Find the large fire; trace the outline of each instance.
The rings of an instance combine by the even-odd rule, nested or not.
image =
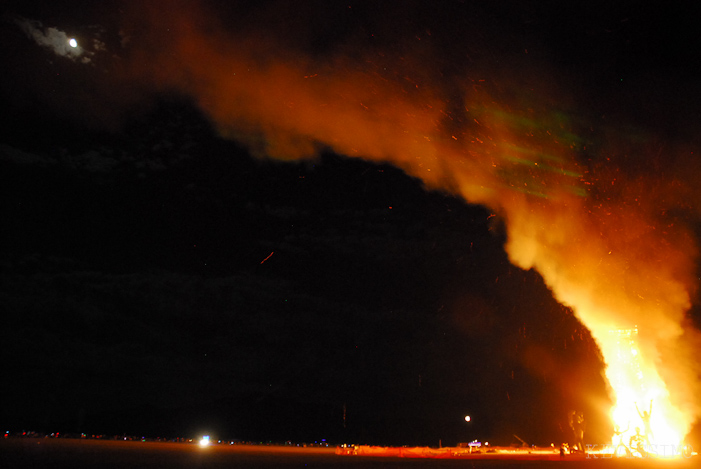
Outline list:
[[[615,438],[620,439],[620,443],[627,444],[630,438],[637,433],[642,434],[648,444],[667,445],[680,445],[683,435],[680,428],[684,420],[678,409],[671,405],[665,383],[659,376],[654,366],[645,363],[644,357],[641,357],[637,341],[638,332],[637,327],[630,329],[609,330],[609,339],[601,343],[601,348],[606,350],[606,356],[610,357],[606,373],[608,379],[615,394],[616,402],[611,414],[616,428]]]
[[[690,352],[698,341],[698,332],[688,324],[685,314],[691,305],[690,292],[693,288],[693,264],[696,248],[682,220],[668,218],[655,197],[671,197],[673,190],[645,193],[645,181],[626,181],[617,170],[614,177],[604,178],[610,172],[578,166],[564,145],[552,146],[554,138],[534,140],[528,148],[549,146],[548,159],[521,150],[521,157],[531,161],[517,161],[508,173],[512,181],[516,179],[523,187],[501,193],[492,200],[483,201],[486,205],[499,208],[507,223],[508,239],[506,248],[512,262],[525,269],[536,268],[560,302],[571,307],[579,319],[590,330],[600,349],[606,365],[605,373],[614,403],[611,415],[615,441],[630,446],[638,437],[647,445],[680,445],[699,413],[694,394],[698,381],[698,371]],[[506,119],[500,118],[502,145],[519,140],[513,131],[512,117]],[[560,166],[556,171],[535,170],[527,173],[529,177],[513,177],[528,162]],[[474,195],[464,190],[467,200]],[[534,129],[542,128],[531,121]]]
[[[615,405],[610,416],[624,440],[634,435],[636,426],[647,440],[660,444],[680,442],[698,416],[698,370],[692,353],[699,336],[686,317],[695,283],[696,246],[683,214],[691,209],[684,199],[690,180],[683,164],[655,169],[653,177],[620,162],[633,153],[650,151],[643,146],[622,149],[600,137],[593,152],[582,135],[598,124],[578,125],[556,106],[569,107],[572,100],[541,90],[533,83],[549,86],[540,77],[526,85],[506,73],[497,78],[474,71],[460,83],[440,84],[442,74],[427,71],[425,61],[373,50],[360,60],[335,57],[319,62],[267,40],[236,37],[216,26],[216,21],[184,8],[154,8],[136,12],[129,23],[140,45],[125,68],[131,76],[191,95],[225,134],[248,143],[252,150],[268,157],[291,158],[312,157],[319,148],[330,148],[339,153],[395,164],[433,188],[452,191],[469,202],[488,206],[505,221],[508,238],[506,249],[512,262],[524,269],[537,269],[560,303],[571,307],[601,348]],[[528,75],[522,69],[511,75]]]

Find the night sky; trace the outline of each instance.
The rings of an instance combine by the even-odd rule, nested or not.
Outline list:
[[[659,153],[697,149],[701,85],[696,65],[701,48],[697,11],[680,4],[620,2],[320,2],[189,2],[45,1],[5,7],[0,25],[0,107],[4,123],[0,129],[0,299],[3,388],[0,409],[1,430],[192,437],[205,432],[225,439],[412,445],[447,445],[479,438],[505,444],[517,442],[514,434],[535,445],[566,440],[568,411],[580,409],[588,416],[588,441],[605,441],[611,433],[606,414],[609,403],[598,346],[570,309],[558,303],[538,272],[513,266],[504,250],[507,235],[501,214],[421,180],[391,164],[341,152],[330,142],[315,142],[312,155],[279,155],[275,125],[254,124],[246,112],[226,111],[234,126],[223,125],[216,97],[201,93],[197,75],[187,73],[169,37],[209,18],[217,18],[216,34],[232,35],[222,49],[245,50],[273,77],[276,60],[304,63],[304,69],[348,70],[347,75],[370,72],[405,90],[440,80],[444,100],[454,102],[460,80],[491,85],[495,95],[529,107],[535,93],[550,93],[540,104],[560,103],[590,150],[577,156],[581,165],[602,166],[611,155],[602,150],[614,139],[621,170],[632,176],[673,164]],[[61,52],[30,34],[53,28],[79,40],[84,53]],[[692,298],[691,316],[698,322],[698,299]]]

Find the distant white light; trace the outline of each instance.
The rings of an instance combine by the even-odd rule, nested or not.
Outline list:
[[[73,48],[77,48],[78,44],[76,39],[75,38],[71,38],[69,41],[69,45]]]
[[[203,436],[199,443],[199,444],[201,447],[205,447],[209,445],[210,443],[210,438],[208,435],[204,435],[206,436]]]
[[[471,420],[471,418],[468,414],[466,417],[465,415],[465,420],[466,422],[470,422]]]

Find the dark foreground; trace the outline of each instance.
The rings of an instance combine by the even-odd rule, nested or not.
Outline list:
[[[494,468],[517,467],[524,468],[547,467],[578,468],[635,468],[642,467],[690,468],[698,466],[698,458],[672,460],[606,459],[581,456],[577,457],[569,456],[562,459],[553,455],[479,455],[456,459],[405,458],[337,455],[334,448],[306,448],[271,446],[217,445],[202,448],[195,444],[123,441],[52,439],[0,439],[0,467],[7,468],[223,468],[241,467],[254,468],[293,467],[320,468],[331,467],[354,468],[407,467],[437,467],[454,468],[475,467]]]

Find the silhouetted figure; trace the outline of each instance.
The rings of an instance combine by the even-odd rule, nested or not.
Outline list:
[[[585,423],[583,413],[581,412],[572,411],[569,417],[569,421],[570,427],[572,431],[573,437],[573,444],[571,447],[571,451],[584,451],[583,436],[585,428]]]
[[[654,436],[652,432],[650,422],[652,407],[652,400],[650,400],[650,404],[649,411],[641,411],[638,407],[637,402],[635,403],[636,409],[644,425],[645,433],[644,437],[647,443],[650,444],[650,440],[651,436],[654,440]]]
[[[614,447],[618,447],[619,445],[623,444],[623,439],[622,435],[626,433],[629,429],[629,426],[630,422],[628,422],[628,426],[625,430],[621,430],[619,425],[615,425],[612,439],[612,443]]]
[[[612,439],[612,445],[614,449],[614,453],[616,457],[619,457],[631,454],[629,449],[624,442],[623,435],[629,430],[629,426],[630,422],[628,422],[628,425],[625,430],[621,430],[619,425],[615,425],[613,434]],[[620,451],[623,450],[623,453]]]
[[[576,441],[575,425],[576,415],[576,411],[571,411],[568,415],[568,423],[570,430],[570,436],[566,439],[568,440],[567,449],[570,454],[575,450],[575,446],[574,442]]]
[[[644,442],[647,440],[646,435],[640,435],[640,428],[636,426],[635,431],[636,433],[632,436],[631,436],[629,444],[631,450],[637,451],[642,457],[646,457],[646,452],[644,446]]]
[[[583,413],[579,412],[576,416],[575,423],[575,437],[576,439],[575,444],[580,451],[584,451],[583,437],[585,429],[585,422]]]

